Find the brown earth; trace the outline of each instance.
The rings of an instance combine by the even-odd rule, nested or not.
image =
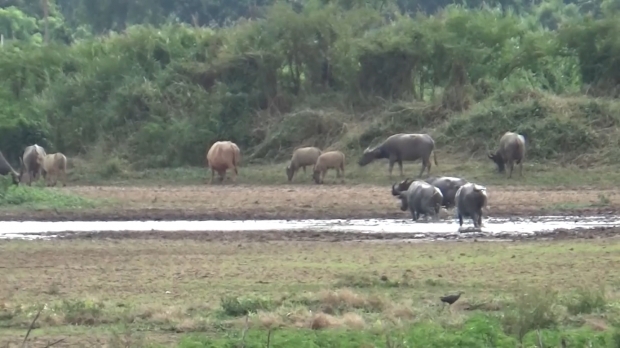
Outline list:
[[[405,218],[409,213],[398,210],[399,203],[390,193],[390,187],[363,185],[323,185],[252,186],[242,185],[204,186],[154,186],[150,187],[98,186],[78,186],[54,189],[94,199],[108,200],[110,203],[96,209],[82,209],[74,211],[58,210],[10,210],[0,211],[0,220],[47,220],[52,221],[75,220],[164,220],[185,219],[208,220],[243,219],[297,219],[364,218]],[[614,189],[607,190],[588,188],[575,189],[526,187],[500,187],[488,186],[489,202],[489,215],[495,217],[557,215],[601,215],[616,214],[620,209],[620,190]]]

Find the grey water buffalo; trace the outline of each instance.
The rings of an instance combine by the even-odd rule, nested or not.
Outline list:
[[[399,133],[391,136],[375,147],[366,149],[358,162],[359,166],[364,166],[377,159],[389,159],[389,175],[391,178],[394,164],[398,162],[401,178],[403,175],[402,161],[415,161],[422,158],[422,168],[419,175],[420,178],[426,168],[429,175],[431,168],[430,156],[432,152],[434,159],[435,165],[438,165],[436,155],[434,151],[435,143],[431,136],[427,134],[409,134]]]
[[[449,208],[453,207],[455,204],[455,199],[456,193],[460,187],[467,183],[467,180],[461,178],[444,176],[445,177],[430,177],[424,181],[438,188],[442,192],[443,198],[442,206]]]
[[[398,191],[397,184],[392,185],[392,194],[398,197],[401,201],[401,211],[405,211],[409,209],[413,220],[417,221],[421,215],[430,216],[437,220],[443,198],[443,197],[439,189],[423,181],[416,180],[412,182],[406,191]]]
[[[304,173],[306,173],[306,166],[312,166],[313,168],[318,158],[322,153],[320,149],[316,147],[304,147],[295,150],[289,163],[286,168],[286,172],[289,182],[291,182],[295,174],[299,168],[303,169]]]
[[[241,160],[240,148],[234,143],[230,141],[218,141],[211,146],[206,155],[207,167],[211,169],[211,178],[208,184],[211,184],[214,178],[215,172],[217,171],[221,182],[223,181],[227,170],[232,169],[234,173],[232,180],[234,183],[238,174],[238,167]]]
[[[10,164],[3,155],[1,151],[0,153],[0,175],[5,176],[7,175],[11,175],[13,184],[18,185],[19,183],[19,174]]]
[[[345,171],[345,156],[342,152],[338,151],[330,151],[321,154],[318,158],[314,166],[313,171],[313,178],[316,184],[322,184],[326,173],[328,169],[336,169],[337,178],[344,177]]]
[[[43,162],[42,174],[47,186],[55,186],[60,177],[62,184],[63,187],[66,186],[66,176],[67,160],[65,155],[59,152],[52,154],[48,154],[44,157]]]
[[[455,200],[456,202],[456,211],[459,222],[459,226],[463,226],[463,218],[468,217],[472,219],[475,227],[478,228],[482,226],[482,209],[487,205],[487,198],[486,187],[472,183],[467,183],[460,187],[456,194]]]
[[[509,171],[507,172],[508,178],[511,178],[515,162],[519,165],[520,176],[523,176],[523,163],[526,149],[525,146],[525,138],[519,134],[511,132],[506,132],[501,138],[499,148],[495,153],[489,153],[488,156],[491,160],[495,162],[498,168],[499,173],[505,172],[505,166],[508,165]]]
[[[19,179],[20,183],[25,181],[29,187],[34,179],[35,182],[41,175],[43,163],[44,158],[46,155],[44,148],[36,144],[26,147],[22,157],[20,157],[20,166]],[[27,180],[26,182],[25,176],[27,176]]]

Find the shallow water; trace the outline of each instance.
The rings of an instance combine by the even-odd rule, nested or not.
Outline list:
[[[11,239],[15,238],[34,239],[44,237],[53,237],[50,233],[70,232],[125,231],[221,231],[225,232],[244,231],[290,231],[297,230],[327,232],[390,233],[411,233],[414,238],[417,234],[432,235],[454,234],[460,231],[456,219],[448,220],[414,222],[409,219],[359,219],[351,220],[335,219],[333,220],[266,220],[210,221],[64,221],[56,222],[34,221],[0,221],[0,239]],[[566,216],[544,216],[529,218],[488,218],[483,220],[483,226],[480,232],[487,234],[527,234],[554,230],[559,228],[570,229],[620,226],[620,216],[592,216],[588,217]],[[472,227],[471,220],[465,220],[463,228]]]

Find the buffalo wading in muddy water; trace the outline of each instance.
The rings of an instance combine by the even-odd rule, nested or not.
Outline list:
[[[46,153],[43,147],[34,144],[25,148],[23,155],[20,159],[19,183],[26,181],[27,186],[30,186],[32,182],[38,180],[41,175],[43,167],[43,161]],[[25,177],[25,176],[27,176],[27,181]]]
[[[342,152],[338,151],[330,151],[321,154],[318,158],[314,166],[313,171],[313,178],[316,184],[323,184],[325,175],[328,169],[333,169],[336,171],[337,178],[342,178],[344,183],[345,165],[345,156]]]
[[[377,159],[389,159],[389,175],[391,178],[394,164],[398,162],[401,178],[403,175],[403,170],[402,161],[415,161],[422,158],[422,168],[419,175],[420,178],[426,168],[430,175],[431,165],[430,157],[432,152],[435,165],[438,165],[436,155],[434,151],[435,143],[431,136],[427,134],[409,134],[399,133],[391,136],[374,148],[366,148],[358,162],[359,166],[364,166],[372,162]]]
[[[302,147],[304,148],[299,148],[294,151],[291,159],[289,164],[287,165],[286,170],[287,177],[289,182],[291,182],[298,169],[301,168],[303,169],[304,173],[306,173],[306,167],[309,166],[314,167],[318,159],[322,152],[319,148],[315,147]]]
[[[11,175],[12,180],[13,184],[18,185],[19,183],[19,174],[10,164],[6,159],[2,153],[1,151],[0,153],[0,175],[4,176],[9,175]]]
[[[456,193],[460,187],[468,182],[463,178],[443,176],[445,177],[430,177],[424,181],[438,188],[442,192],[443,198],[442,206],[448,209],[455,205],[455,199]]]
[[[495,153],[488,153],[489,158],[496,163],[499,173],[503,173],[507,164],[509,169],[506,176],[511,179],[515,162],[519,165],[520,176],[523,177],[523,163],[526,149],[525,144],[525,138],[519,134],[511,132],[506,132],[501,138],[499,148]]]
[[[413,181],[406,191],[399,191],[396,183],[392,187],[393,196],[398,192],[398,197],[401,201],[401,211],[405,211],[409,209],[413,220],[416,222],[423,213],[426,217],[430,216],[434,219],[438,219],[443,197],[439,189],[423,181]]]
[[[67,164],[67,159],[65,155],[59,152],[52,154],[47,154],[44,158],[43,163],[42,174],[47,186],[55,186],[60,177],[62,184],[63,187],[66,186],[66,180],[67,176],[66,172]]]
[[[211,171],[211,178],[208,183],[211,184],[214,178],[215,173],[217,170],[220,180],[218,181],[223,182],[227,170],[231,169],[235,175],[232,175],[232,181],[235,182],[238,174],[238,168],[241,156],[239,147],[234,143],[230,141],[219,141],[214,143],[208,151],[206,156],[207,166]]]
[[[467,183],[459,188],[455,196],[457,216],[459,221],[459,226],[463,226],[463,218],[468,217],[472,219],[475,228],[480,228],[482,225],[482,210],[487,204],[488,197],[487,199],[486,187],[471,183]]]

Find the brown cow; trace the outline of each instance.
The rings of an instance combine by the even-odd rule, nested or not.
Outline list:
[[[48,154],[44,157],[43,164],[42,174],[47,186],[55,186],[57,183],[59,177],[62,177],[62,183],[63,187],[66,186],[66,172],[67,160],[64,154],[59,152],[54,154]]]
[[[43,160],[46,155],[44,148],[35,144],[25,148],[23,155],[20,159],[20,164],[19,181],[20,183],[26,181],[26,182],[28,186],[31,186],[32,180],[36,181],[40,177],[43,163]],[[27,181],[24,177],[27,176]]]
[[[235,143],[228,141],[218,141],[211,146],[206,155],[207,165],[211,170],[211,178],[208,184],[211,184],[213,180],[216,170],[218,173],[220,178],[220,182],[223,182],[227,169],[233,169],[234,173],[232,180],[234,183],[238,174],[238,166],[241,159],[241,156],[239,148]]]

